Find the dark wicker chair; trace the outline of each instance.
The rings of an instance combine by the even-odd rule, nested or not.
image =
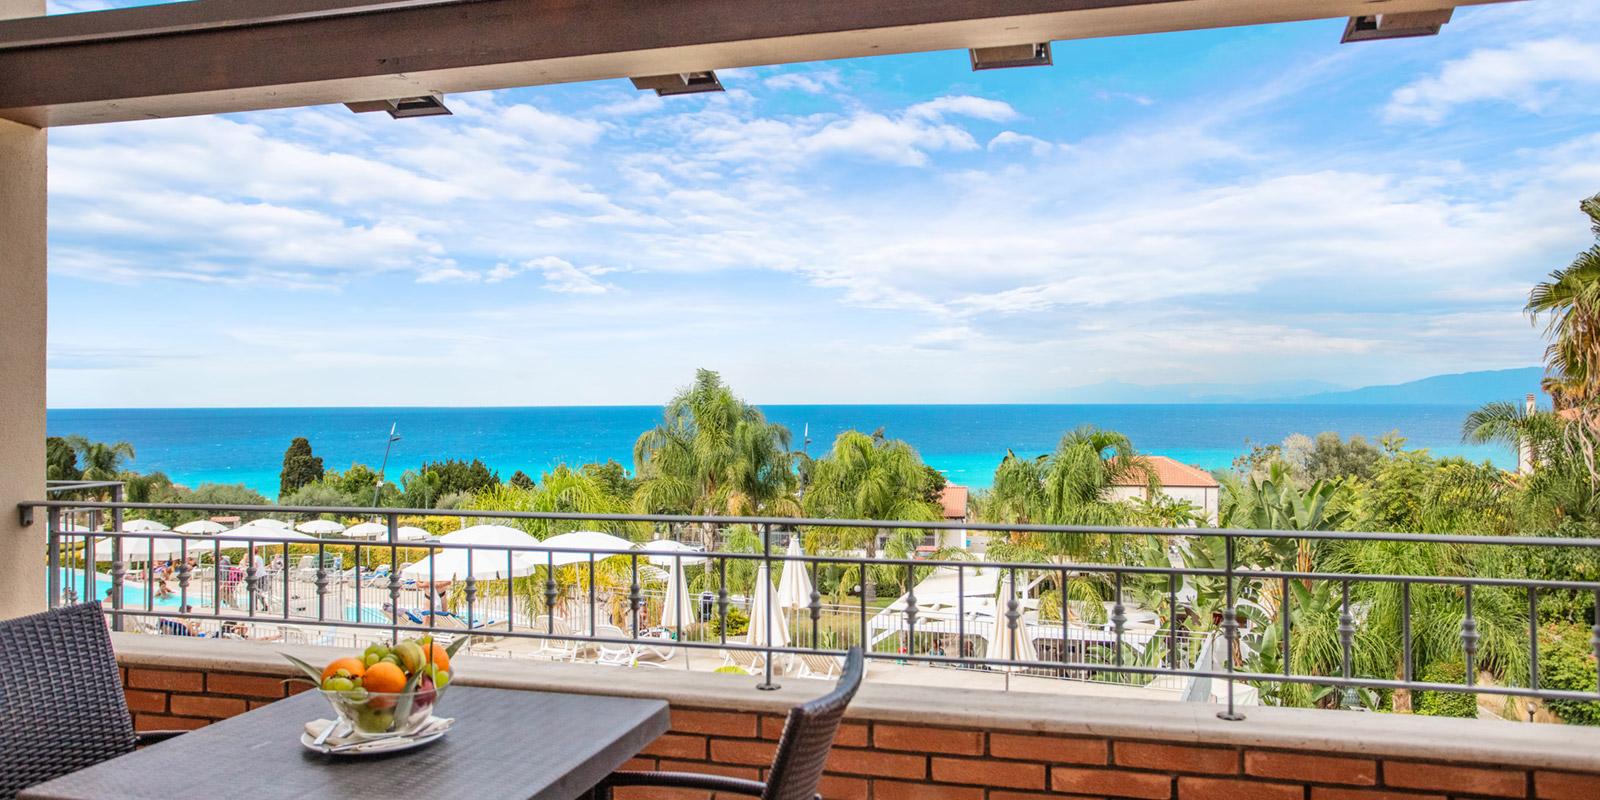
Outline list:
[[[597,796],[609,800],[615,787],[681,788],[739,795],[757,796],[765,800],[821,800],[817,789],[844,712],[860,685],[864,672],[864,656],[858,646],[848,651],[843,672],[834,689],[828,694],[790,710],[766,782],[697,773],[624,771],[615,772],[597,787]]]
[[[10,800],[23,789],[133,751],[138,746],[177,736],[181,731],[135,733],[120,681],[120,674],[99,602],[90,602],[0,622],[0,653],[4,653],[4,675],[0,682],[0,800]]]

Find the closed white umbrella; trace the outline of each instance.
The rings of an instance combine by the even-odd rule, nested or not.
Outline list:
[[[810,608],[813,586],[804,561],[795,560],[803,555],[798,536],[791,536],[786,554],[791,559],[785,561],[780,577],[777,599],[777,607],[782,610]]]
[[[174,530],[180,533],[191,534],[217,534],[230,530],[227,526],[208,519],[201,519],[178,525]]]
[[[1012,576],[1008,571],[1000,581],[993,614],[994,626],[988,639],[985,656],[991,660],[1037,661],[1038,657],[1024,620],[1019,617],[1016,630],[1012,632],[1008,618],[1009,604],[1015,598],[1019,603],[1019,613],[1021,613],[1020,599],[1016,593]],[[1008,671],[1015,671],[1023,668],[1010,666],[996,666],[993,668]]]
[[[171,529],[167,526],[157,521],[143,519],[124,520],[121,530],[128,532],[164,532]]]
[[[746,643],[753,645],[767,645],[769,616],[771,627],[770,644],[775,647],[786,647],[789,643],[787,624],[781,610],[775,608],[774,589],[766,564],[762,563],[758,569],[750,611],[750,618]]]
[[[295,529],[303,533],[317,535],[337,534],[346,530],[345,526],[338,522],[330,520],[315,519],[296,525]]]
[[[439,538],[442,543],[474,545],[470,558],[466,549],[441,550],[401,570],[401,576],[421,581],[465,580],[469,575],[477,580],[527,576],[540,564],[534,555],[522,551],[512,552],[500,548],[537,546],[539,540],[524,531],[500,525],[477,525],[455,531]]]
[[[660,627],[680,632],[683,624],[696,621],[685,574],[677,565],[669,563],[666,568],[666,592],[659,623]]]
[[[576,531],[551,537],[538,544],[542,548],[575,550],[581,552],[557,552],[546,556],[536,555],[541,564],[552,564],[557,567],[576,563],[588,563],[592,552],[594,560],[598,561],[617,556],[617,553],[594,553],[594,551],[626,551],[634,548],[633,542],[611,534],[597,531]]]

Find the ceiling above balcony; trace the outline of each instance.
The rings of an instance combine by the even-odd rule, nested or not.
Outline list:
[[[0,117],[43,127],[337,103],[358,103],[522,86],[705,71],[726,68],[938,50],[1006,47],[1055,41],[1329,18],[1405,14],[1505,0],[806,0],[198,0],[190,2],[0,22]]]

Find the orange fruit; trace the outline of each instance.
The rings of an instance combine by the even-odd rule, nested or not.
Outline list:
[[[426,653],[427,660],[433,664],[439,669],[448,672],[450,669],[450,660],[446,648],[434,642]]]
[[[360,658],[346,657],[335,660],[327,665],[322,674],[322,679],[325,681],[341,669],[347,670],[352,678],[361,678],[366,671],[366,666]]]
[[[407,680],[406,674],[401,668],[394,664],[386,662],[380,662],[367,669],[363,678],[363,687],[370,692],[385,693],[398,693],[404,691]]]

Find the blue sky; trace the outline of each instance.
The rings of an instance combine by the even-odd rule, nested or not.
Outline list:
[[[659,403],[701,366],[718,369],[757,402],[1015,402],[1071,400],[1073,387],[1105,382],[1242,384],[1305,379],[1355,386],[1536,363],[1543,344],[1519,308],[1529,286],[1591,241],[1576,204],[1600,185],[1600,4],[1537,0],[1459,10],[1440,37],[1339,46],[1341,20],[1055,44],[1055,67],[971,73],[964,51],[720,71],[727,93],[658,99],[618,81],[450,96],[454,116],[398,121],[332,107],[52,130],[50,397],[51,406],[512,405]],[[76,0],[56,12],[105,6]]]

